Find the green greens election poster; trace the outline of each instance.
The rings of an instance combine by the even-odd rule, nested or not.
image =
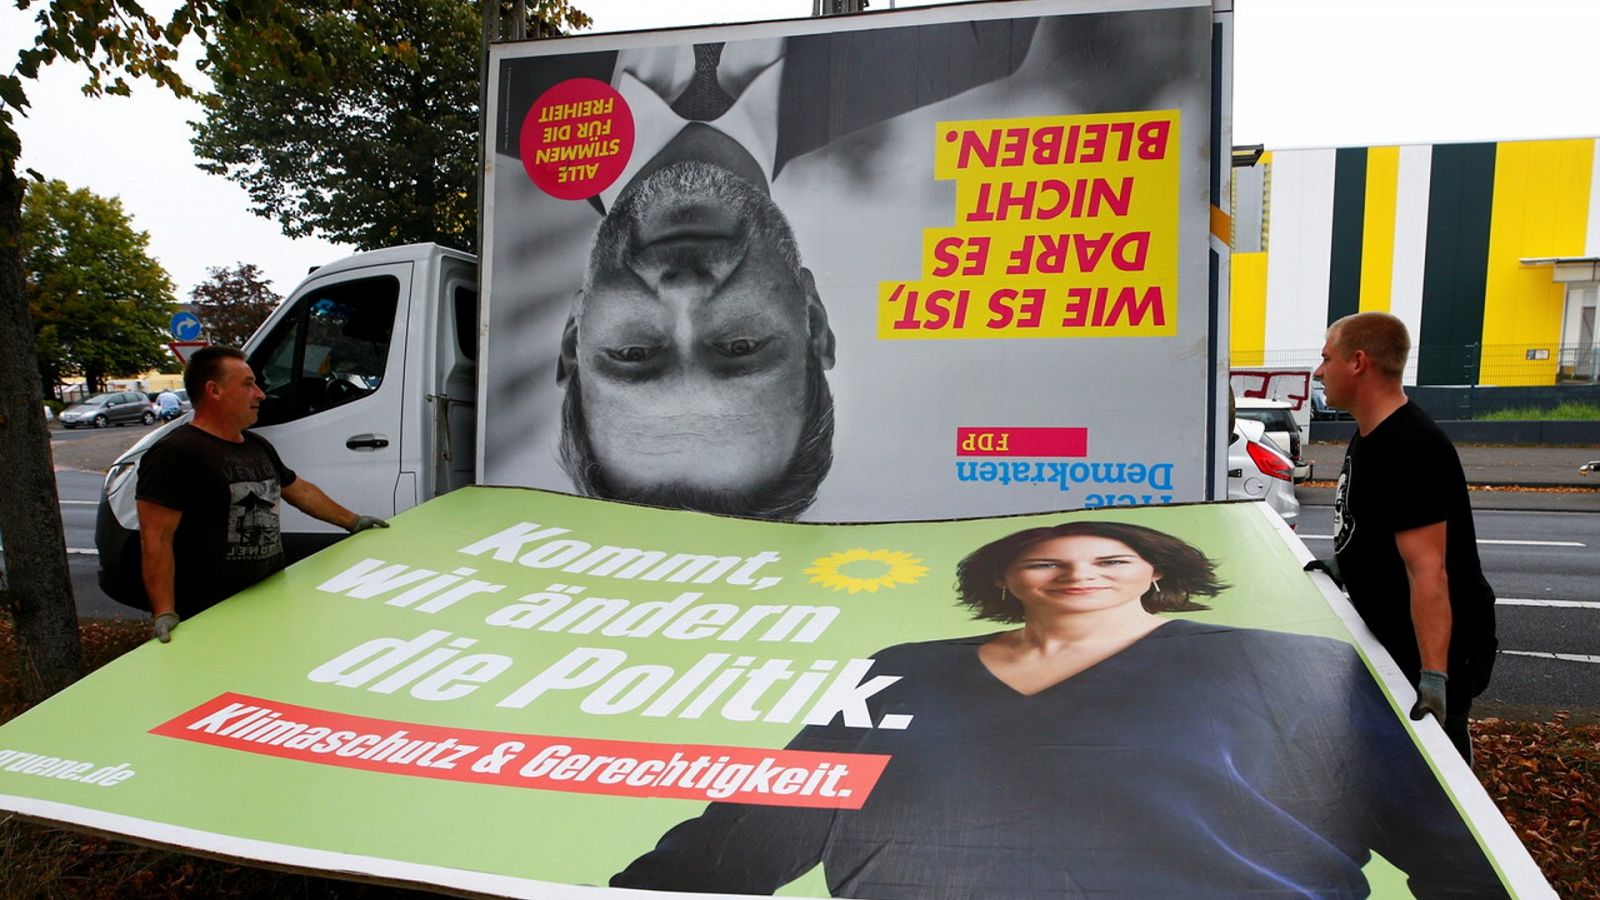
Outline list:
[[[896,524],[798,525],[653,509],[517,488],[465,488],[341,542],[182,624],[171,643],[143,645],[0,729],[0,808],[33,818],[217,856],[466,893],[546,898],[759,895],[890,898],[1206,896],[1549,896],[1538,870],[1433,721],[1408,722],[1410,690],[1327,581],[1301,572],[1307,552],[1261,504],[1207,504]]]

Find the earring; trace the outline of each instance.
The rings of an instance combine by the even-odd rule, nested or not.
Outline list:
[[[1154,595],[1159,596],[1161,592],[1159,584],[1159,578],[1153,578],[1150,590]]]
[[[998,599],[998,602],[1001,606],[1005,604],[1008,598],[1008,589],[1003,583],[1000,587],[1000,591]]]

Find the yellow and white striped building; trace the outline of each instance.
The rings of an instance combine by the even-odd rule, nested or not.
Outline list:
[[[1549,385],[1568,380],[1594,381],[1598,363],[1596,303],[1600,288],[1600,160],[1595,138],[1582,139],[1292,150],[1266,153],[1254,167],[1235,169],[1230,331],[1232,365],[1312,365],[1317,358],[1327,324],[1343,315],[1366,310],[1390,311],[1408,324],[1416,349],[1406,381],[1417,384]]]

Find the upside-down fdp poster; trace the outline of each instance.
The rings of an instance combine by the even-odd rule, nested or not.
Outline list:
[[[1228,146],[1217,108],[1228,55],[1215,41],[1211,0],[1056,1],[964,4],[846,17],[532,41],[495,47],[491,67],[480,409],[480,480],[658,505],[781,520],[846,521],[919,519],[1204,500],[1221,470],[1213,441],[1226,369],[1211,290],[1217,255],[1210,228],[1218,144]]]
[[[391,529],[358,534],[180,625],[171,644],[142,646],[0,729],[0,808],[155,843],[361,877],[527,897],[589,897],[611,890],[886,898],[1182,896],[1543,896],[1540,873],[1435,724],[1405,721],[1409,689],[1345,607],[1300,571],[1304,550],[1260,504],[1195,505],[901,524],[814,525],[762,522],[621,505],[523,489],[468,487],[397,517]]]

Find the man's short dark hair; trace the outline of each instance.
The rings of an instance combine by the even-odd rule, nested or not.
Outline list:
[[[1159,591],[1153,588],[1140,598],[1147,612],[1190,611],[1210,608],[1190,599],[1193,595],[1214,596],[1229,586],[1216,580],[1214,563],[1190,543],[1160,531],[1135,524],[1099,521],[1076,521],[1019,531],[986,544],[965,557],[957,566],[956,590],[961,603],[972,609],[974,618],[1011,622],[1023,622],[1023,608],[1020,600],[997,587],[1007,570],[1028,548],[1043,541],[1064,537],[1083,536],[1111,539],[1126,545],[1159,572]]]
[[[1391,314],[1378,311],[1367,311],[1343,317],[1329,327],[1328,332],[1341,356],[1348,358],[1357,350],[1364,351],[1382,373],[1392,379],[1401,379],[1412,346],[1404,321]]]
[[[183,382],[191,404],[196,409],[200,408],[205,398],[205,386],[207,382],[221,380],[223,360],[232,359],[246,360],[245,354],[236,348],[214,345],[201,348],[191,356],[183,372]]]
[[[801,433],[788,466],[778,477],[741,489],[704,488],[677,482],[626,489],[614,486],[601,467],[590,440],[583,406],[580,373],[574,369],[568,382],[562,408],[561,464],[583,496],[625,501],[654,506],[783,521],[795,520],[815,501],[818,488],[831,469],[834,426],[834,402],[819,358],[812,352],[807,356],[805,396],[803,400]]]

